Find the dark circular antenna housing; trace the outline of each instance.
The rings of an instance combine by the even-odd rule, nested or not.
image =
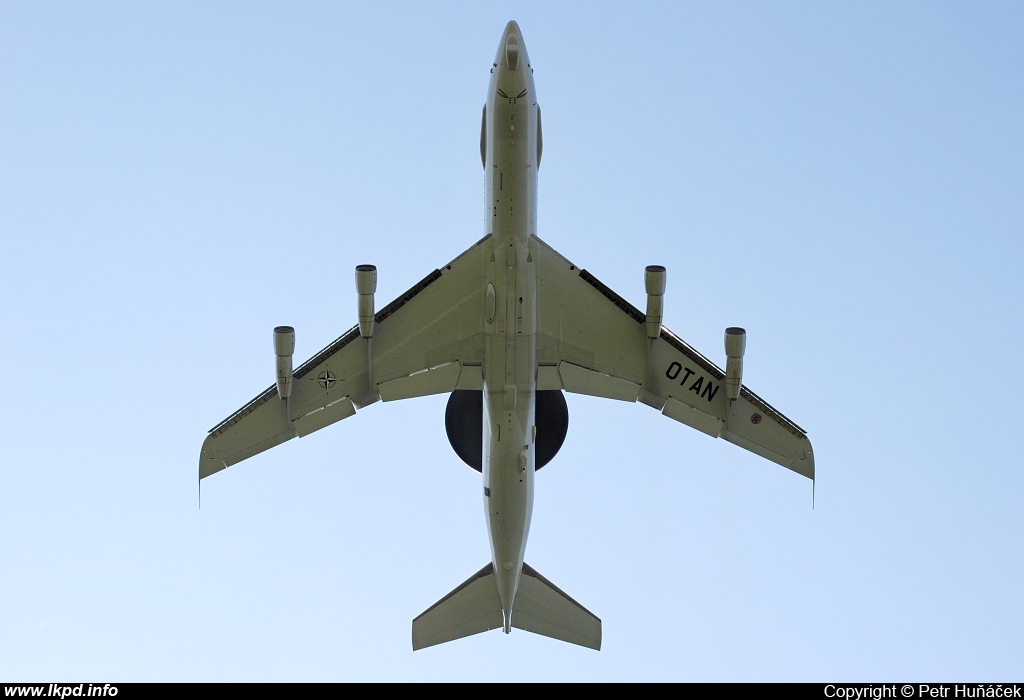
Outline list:
[[[449,441],[459,458],[475,471],[482,472],[483,446],[483,410],[482,391],[466,390],[456,390],[450,395],[445,414],[445,426]],[[536,393],[536,415],[537,435],[535,449],[536,471],[552,460],[564,442],[568,427],[568,409],[563,393],[559,390],[543,390]]]

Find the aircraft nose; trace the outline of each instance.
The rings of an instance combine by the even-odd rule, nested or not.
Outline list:
[[[507,24],[504,31],[504,38],[507,42],[510,36],[516,36],[517,40],[520,38],[520,30],[518,25],[515,20],[510,20]]]
[[[503,62],[508,71],[518,71],[520,63],[525,63],[525,47],[518,24],[514,20],[508,22],[504,31],[501,43],[499,47],[498,58],[495,63],[499,65]]]

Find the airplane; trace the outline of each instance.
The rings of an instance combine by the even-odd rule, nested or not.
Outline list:
[[[568,412],[563,391],[643,404],[693,429],[730,442],[813,480],[814,458],[806,432],[743,385],[744,328],[725,329],[725,371],[661,324],[667,269],[652,264],[645,269],[646,309],[641,311],[537,237],[537,176],[543,149],[541,115],[530,60],[518,24],[510,20],[502,35],[493,64],[481,122],[480,154],[486,176],[485,237],[449,263],[431,272],[385,308],[375,309],[376,266],[355,266],[358,324],[293,370],[295,330],[287,325],[273,329],[277,382],[211,429],[201,448],[200,480],[295,437],[305,437],[375,404],[447,392],[446,431],[457,456],[482,475],[482,494],[492,557],[484,567],[412,621],[412,643],[414,651],[500,627],[507,635],[513,627],[596,650],[601,647],[601,620],[524,562],[534,502],[535,473],[558,453],[567,432]]]

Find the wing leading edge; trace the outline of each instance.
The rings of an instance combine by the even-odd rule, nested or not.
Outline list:
[[[813,480],[814,462],[811,444],[804,430],[743,385],[736,400],[727,398],[725,372],[664,326],[655,339],[648,338],[646,316],[590,274],[569,262],[544,242],[535,238],[538,264],[538,389],[564,389],[570,392],[643,403],[673,419],[716,438],[722,438]]]

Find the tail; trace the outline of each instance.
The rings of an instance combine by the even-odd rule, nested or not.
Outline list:
[[[504,626],[504,617],[494,577],[493,566],[489,563],[457,588],[413,620],[412,637],[414,650],[420,649]],[[597,650],[601,644],[601,620],[595,616],[525,563],[513,606],[511,626],[545,636]]]
[[[513,627],[600,651],[602,632],[601,620],[554,585],[530,566],[524,563],[521,577],[513,608],[512,623]]]
[[[413,651],[497,628],[503,626],[503,614],[497,587],[494,581],[493,565],[489,563],[470,578],[413,620],[412,633]]]

